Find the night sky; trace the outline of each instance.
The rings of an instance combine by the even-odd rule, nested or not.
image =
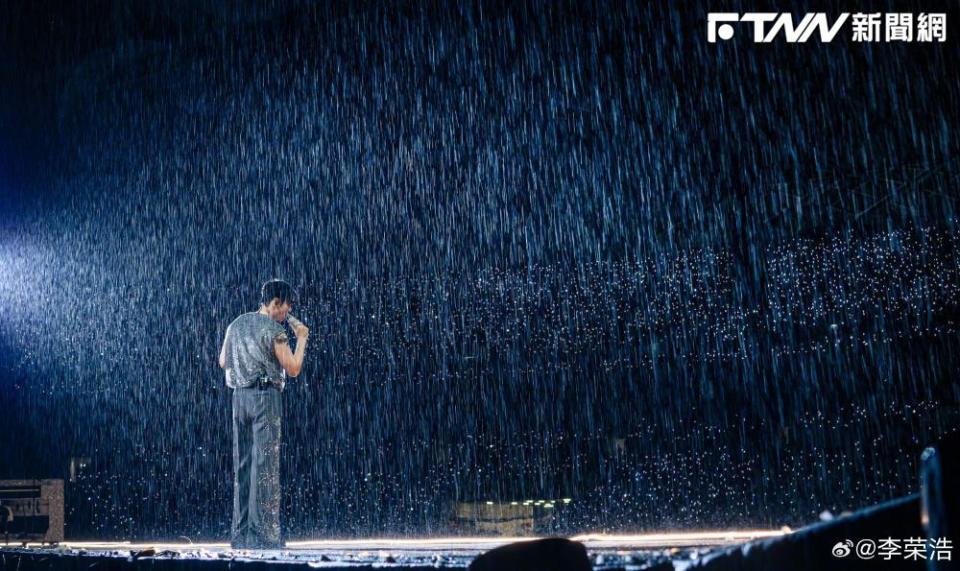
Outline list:
[[[107,538],[225,538],[231,519],[230,395],[216,360],[225,327],[237,314],[257,309],[260,284],[276,276],[295,284],[303,301],[292,311],[312,329],[304,371],[285,391],[282,457],[283,521],[287,538],[451,534],[451,502],[569,498],[552,520],[557,533],[798,525],[915,491],[922,447],[960,426],[960,158],[960,5],[956,2],[731,3],[611,2],[456,3],[4,1],[0,10],[0,478],[66,478],[70,457],[91,459],[68,489],[68,536]],[[854,43],[848,27],[832,42],[753,44],[745,23],[730,42],[707,43],[707,11],[839,12],[948,12],[946,43]]]

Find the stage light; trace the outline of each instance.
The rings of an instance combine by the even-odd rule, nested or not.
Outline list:
[[[791,528],[785,526],[775,530],[717,530],[651,533],[643,534],[584,534],[572,536],[571,540],[582,542],[589,549],[617,549],[621,550],[724,545],[782,536],[792,532]],[[288,541],[283,548],[289,550],[331,550],[364,552],[384,549],[418,551],[445,550],[453,549],[483,551],[511,543],[541,539],[537,536],[509,537],[455,537],[409,538],[327,539]],[[69,541],[56,544],[58,548],[108,551],[117,550],[137,551],[147,549],[178,551],[230,551],[230,544],[225,542],[195,543],[108,541]],[[27,543],[26,547],[50,549],[51,544]]]

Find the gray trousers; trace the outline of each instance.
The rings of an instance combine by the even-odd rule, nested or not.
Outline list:
[[[280,463],[279,452],[281,433],[281,392],[275,388],[260,389],[254,387],[233,390],[232,401],[234,485],[231,545],[235,548],[267,549],[280,547],[280,510],[281,496],[279,472]]]

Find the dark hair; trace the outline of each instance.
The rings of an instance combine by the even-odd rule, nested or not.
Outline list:
[[[296,293],[290,284],[282,280],[276,279],[265,282],[261,290],[261,303],[265,305],[269,304],[274,298],[279,298],[281,302],[288,302],[292,303],[296,301]]]

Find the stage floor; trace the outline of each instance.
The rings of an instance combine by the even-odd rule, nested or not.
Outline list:
[[[478,554],[502,545],[537,538],[525,537],[451,537],[447,538],[413,538],[337,539],[306,541],[289,541],[283,550],[232,550],[227,543],[198,543],[69,541],[54,545],[10,543],[0,545],[0,550],[65,556],[169,559],[186,560],[255,560],[282,563],[308,563],[311,567],[324,568],[365,567],[398,567],[466,568]],[[584,543],[597,569],[633,567],[665,560],[689,559],[717,547],[739,544],[756,539],[778,537],[791,531],[784,530],[748,530],[609,535],[596,534],[573,536],[569,538]]]

